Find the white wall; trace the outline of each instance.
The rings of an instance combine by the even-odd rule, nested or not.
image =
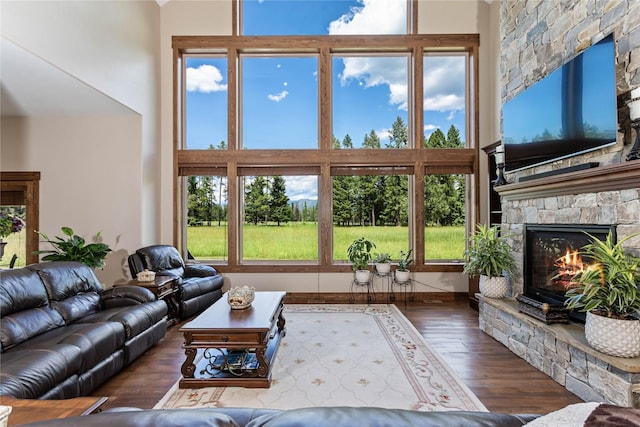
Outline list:
[[[2,1],[0,5],[1,31],[2,37],[127,107],[132,113],[113,117],[97,116],[2,118],[2,158],[0,164],[2,170],[42,171],[41,184],[40,227],[50,235],[56,235],[61,226],[71,226],[79,234],[88,239],[101,229],[103,238],[117,253],[108,258],[108,269],[97,273],[107,286],[126,276],[120,267],[128,253],[146,243],[171,242],[171,233],[162,229],[160,225],[164,216],[172,217],[172,210],[164,211],[160,209],[162,197],[168,195],[160,186],[162,152],[159,147],[159,5],[151,1]],[[61,96],[59,103],[74,102]]]

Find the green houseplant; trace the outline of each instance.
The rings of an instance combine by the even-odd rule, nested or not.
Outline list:
[[[500,233],[499,226],[486,226],[478,223],[476,229],[469,238],[469,244],[464,253],[465,262],[463,272],[472,276],[480,276],[480,292],[485,296],[492,298],[503,298],[507,292],[507,282],[505,274],[512,275],[516,272],[516,265],[515,260],[510,251],[510,247],[506,236]]]
[[[44,232],[36,231],[42,238],[54,248],[50,250],[45,250],[35,251],[34,254],[47,254],[41,259],[44,261],[79,261],[92,268],[103,268],[105,264],[105,259],[108,253],[112,251],[108,245],[99,241],[100,237],[100,232],[97,233],[93,243],[86,243],[85,239],[75,234],[72,228],[68,227],[62,227],[61,230],[66,237],[62,237],[54,236],[55,240],[51,239]]]
[[[381,252],[382,253],[376,253],[373,259],[373,261],[375,264],[378,274],[382,275],[386,275],[390,273],[391,265],[392,258],[391,258],[390,254]]]
[[[348,258],[351,262],[353,268],[356,273],[356,281],[359,283],[368,283],[370,271],[367,268],[368,264],[372,259],[371,251],[377,246],[372,242],[364,237],[359,238],[354,240],[348,248],[347,251]]]
[[[640,287],[640,259],[624,251],[623,243],[639,234],[630,235],[614,243],[614,234],[610,232],[604,241],[589,234],[591,242],[579,250],[580,254],[589,265],[573,277],[565,294],[567,298],[565,304],[568,308],[586,312],[585,335],[588,343],[597,350],[607,354],[619,357],[635,357],[640,356]]]
[[[414,261],[411,257],[412,249],[410,249],[406,252],[400,250],[400,257],[398,261],[398,266],[396,269],[395,274],[396,278],[396,282],[400,283],[404,283],[408,281],[410,276],[410,272],[408,266]]]

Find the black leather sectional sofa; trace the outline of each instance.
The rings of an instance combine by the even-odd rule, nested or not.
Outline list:
[[[28,424],[31,427],[69,427],[73,426],[98,427],[116,426],[121,427],[203,427],[207,426],[216,427],[339,427],[345,426],[350,427],[358,426],[377,427],[481,427],[519,427],[536,418],[538,415],[515,415],[484,412],[422,412],[407,410],[366,407],[353,408],[349,407],[318,407],[288,410],[240,408],[155,410],[108,412],[81,417],[54,420]]]
[[[48,262],[30,265],[24,268],[0,271],[0,394],[21,398],[59,399],[86,395],[130,363],[165,336],[167,307],[164,301],[158,301],[150,291],[141,287],[127,286],[105,290],[92,269],[78,262]]]

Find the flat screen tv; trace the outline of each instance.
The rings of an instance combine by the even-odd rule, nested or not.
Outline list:
[[[503,140],[505,155],[505,170],[511,172],[595,150],[615,143],[617,131],[617,102],[616,95],[614,43],[613,35],[609,35],[522,92],[503,105]]]

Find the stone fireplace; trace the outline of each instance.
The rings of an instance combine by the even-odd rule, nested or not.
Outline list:
[[[604,401],[640,409],[640,358],[630,359],[610,357],[592,349],[584,338],[584,326],[575,320],[567,324],[549,324],[519,312],[514,296],[523,293],[526,278],[525,265],[530,266],[531,248],[527,249],[526,227],[562,227],[568,225],[585,228],[593,226],[614,227],[618,240],[640,231],[640,160],[625,161],[636,136],[630,125],[627,103],[631,89],[640,86],[640,39],[634,36],[640,28],[640,3],[617,0],[602,2],[579,0],[568,2],[526,2],[508,0],[500,2],[500,62],[502,97],[504,103],[606,35],[613,33],[616,46],[616,66],[618,118],[617,142],[614,146],[507,175],[507,184],[496,188],[500,196],[502,209],[502,229],[513,236],[510,241],[521,274],[511,280],[511,297],[500,300],[479,297],[480,328],[529,363],[586,401]],[[549,176],[545,173],[580,165],[589,162],[597,162],[599,166],[591,169]],[[626,241],[625,249],[640,257],[640,236]]]
[[[592,349],[584,339],[584,327],[578,320],[567,324],[549,324],[520,312],[514,296],[523,293],[526,278],[525,265],[530,268],[533,249],[526,232],[546,230],[551,232],[539,236],[538,244],[556,245],[555,238],[568,231],[578,235],[584,230],[605,235],[613,227],[619,240],[640,230],[640,161],[634,161],[551,177],[507,184],[498,189],[501,196],[503,216],[501,227],[512,235],[511,244],[521,274],[511,281],[511,298],[496,300],[480,297],[479,306],[479,328],[519,356],[586,401],[605,401],[624,406],[640,408],[640,358],[626,359],[607,356]],[[640,255],[640,236],[629,240],[627,250]],[[557,251],[566,251],[565,241]],[[551,273],[542,273],[546,281]],[[584,191],[593,188],[593,193]],[[539,287],[547,286],[538,282]]]
[[[569,286],[573,277],[589,265],[590,259],[581,255],[580,250],[592,240],[590,235],[605,241],[610,231],[615,239],[616,226],[589,224],[524,224],[523,259],[523,295],[537,301],[557,306],[562,306],[566,298],[565,293]],[[569,318],[584,322],[584,313],[568,313]]]

